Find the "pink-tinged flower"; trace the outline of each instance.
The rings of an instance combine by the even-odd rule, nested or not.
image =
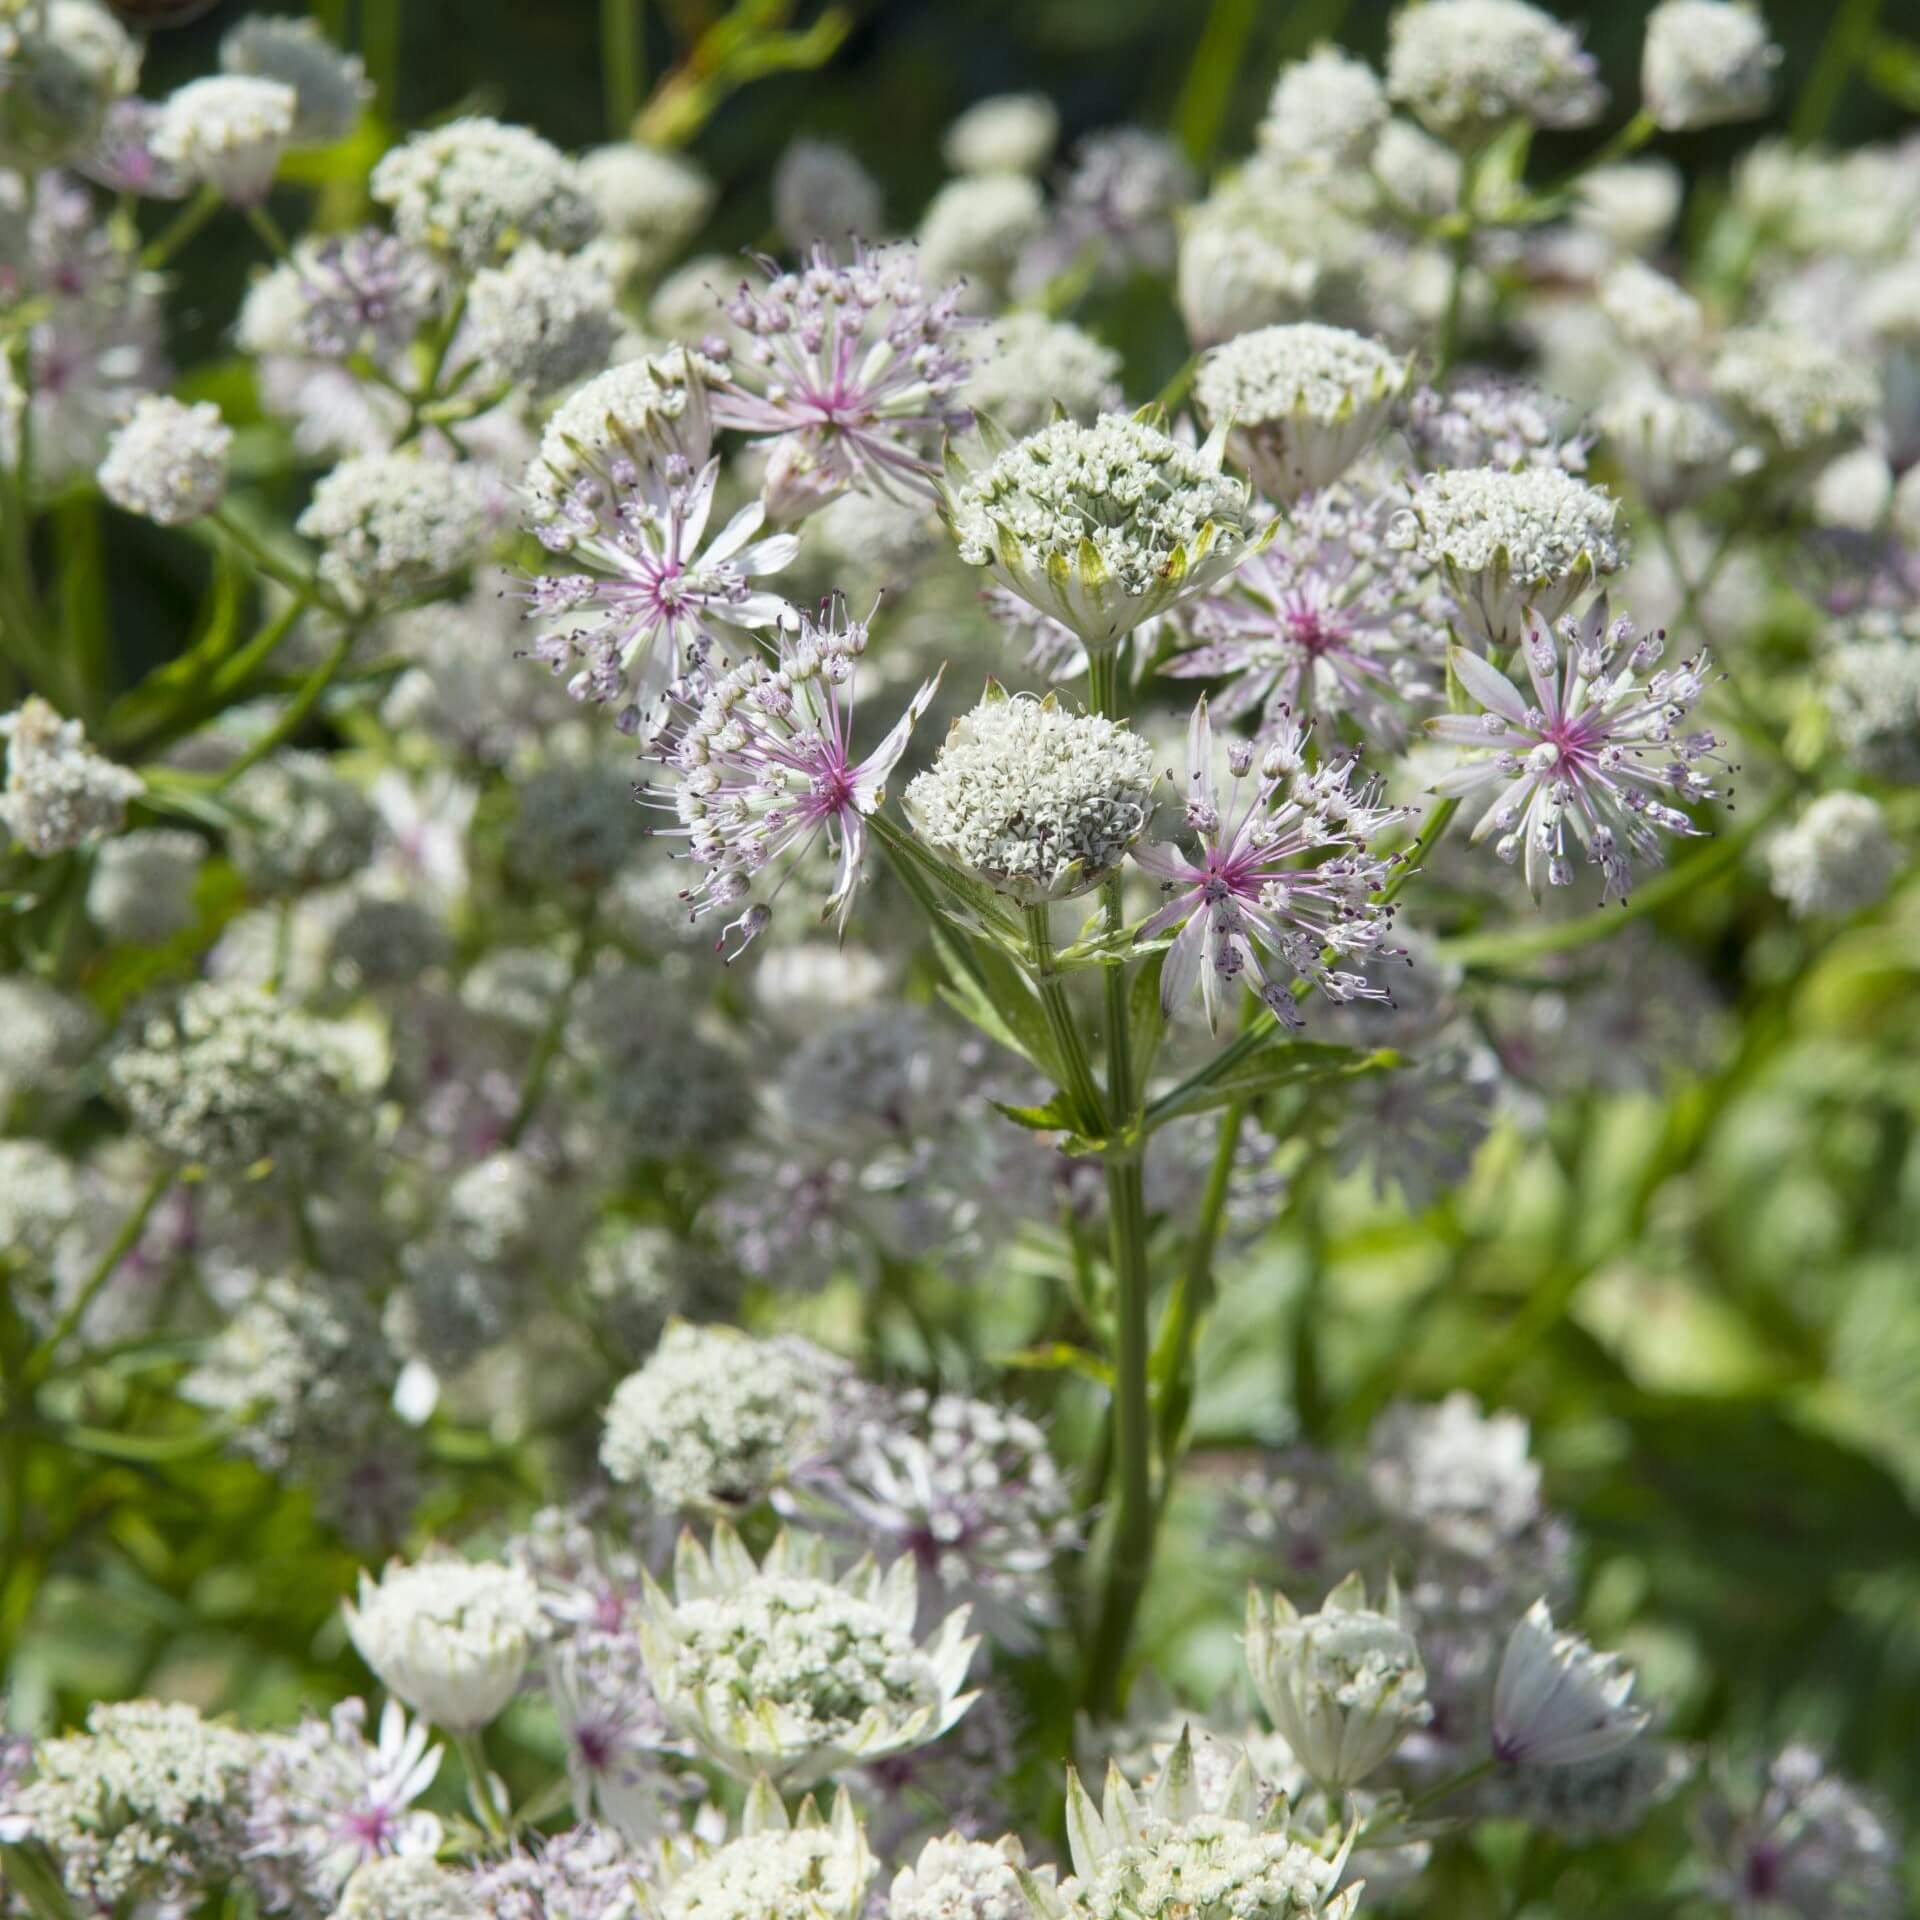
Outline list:
[[[743,282],[724,312],[746,339],[737,347],[731,377],[712,397],[714,422],[774,442],[767,486],[768,513],[777,521],[803,517],[849,487],[892,495],[909,490],[932,496],[940,438],[965,428],[970,414],[958,398],[973,368],[948,336],[960,325],[958,284],[931,298],[923,287],[915,254],[903,246],[878,251],[856,241],[852,263],[841,266],[824,245],[816,245],[804,267],[790,273],[763,259],[763,285]]]
[[[700,877],[683,893],[693,915],[741,904],[762,872],[783,862],[790,872],[822,839],[838,855],[838,873],[823,912],[843,934],[860,879],[867,842],[867,819],[885,799],[885,785],[938,684],[939,675],[922,686],[899,721],[871,754],[856,761],[852,746],[855,669],[868,641],[868,625],[851,619],[837,594],[823,606],[820,620],[801,615],[797,632],[780,634],[770,658],[752,657],[700,689],[681,689],[657,753],[675,776],[672,802]],[[770,921],[770,905],[755,902],[722,932],[741,931],[743,948]]]
[[[1266,726],[1290,717],[1347,717],[1371,741],[1390,746],[1405,740],[1407,703],[1437,694],[1437,680],[1421,643],[1445,622],[1445,613],[1424,604],[1432,590],[1423,564],[1387,539],[1394,507],[1383,498],[1332,487],[1296,506],[1283,534],[1184,612],[1184,623],[1199,644],[1170,658],[1160,670],[1171,678],[1229,678],[1216,704],[1223,722],[1260,709]]]
[[[703,549],[720,468],[717,455],[696,470],[678,448],[642,441],[612,450],[599,471],[582,477],[535,528],[546,547],[582,562],[590,571],[537,577],[529,588],[530,618],[557,624],[529,650],[557,672],[579,662],[568,683],[573,697],[600,702],[626,701],[617,720],[623,731],[636,732],[669,688],[714,647],[723,629],[760,629],[792,620],[789,602],[754,585],[756,578],[781,571],[795,556],[798,541],[790,533],[761,537],[766,511],[759,501],[744,506]]]
[[[1650,674],[1664,649],[1664,630],[1639,638],[1630,620],[1611,622],[1604,596],[1585,615],[1562,622],[1565,659],[1545,629],[1533,628],[1523,645],[1532,698],[1486,660],[1464,647],[1449,650],[1454,674],[1486,712],[1437,716],[1425,725],[1444,744],[1489,751],[1435,784],[1434,793],[1456,798],[1495,789],[1471,839],[1498,834],[1494,850],[1506,861],[1521,855],[1528,888],[1538,901],[1544,880],[1556,886],[1572,883],[1568,832],[1603,873],[1605,901],[1628,897],[1633,857],[1657,866],[1662,856],[1660,833],[1695,837],[1705,832],[1660,795],[1693,805],[1716,796],[1697,766],[1717,759],[1721,741],[1711,730],[1680,731],[1708,680],[1706,654]]]
[[[1354,756],[1309,768],[1304,752],[1306,730],[1288,721],[1262,747],[1235,741],[1226,754],[1231,783],[1223,800],[1216,786],[1211,719],[1203,696],[1189,726],[1186,821],[1200,842],[1197,858],[1164,844],[1136,845],[1133,858],[1173,896],[1138,932],[1144,940],[1181,928],[1165,957],[1161,980],[1161,1007],[1168,1016],[1198,985],[1210,1027],[1217,1029],[1220,991],[1240,976],[1274,1016],[1293,1029],[1305,1025],[1291,988],[1295,976],[1311,982],[1332,1000],[1389,1000],[1387,992],[1361,975],[1329,965],[1329,956],[1390,956],[1391,909],[1374,901],[1394,863],[1367,850],[1374,837],[1408,817],[1408,810],[1381,806],[1376,783],[1353,784]]]

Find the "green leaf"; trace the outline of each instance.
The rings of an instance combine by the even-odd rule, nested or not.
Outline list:
[[[996,1363],[1010,1369],[1075,1373],[1112,1392],[1116,1380],[1112,1367],[1103,1357],[1067,1342],[1051,1342],[996,1356]]]
[[[968,940],[964,955],[957,944],[968,936],[936,927],[935,941],[949,972],[949,986],[940,990],[946,1003],[995,1041],[1025,1058],[1058,1086],[1067,1078],[1044,1013],[1023,971],[995,947],[984,941]]]
[[[1880,35],[1870,46],[1863,64],[1864,75],[1876,89],[1909,111],[1920,113],[1920,45],[1891,35]]]
[[[1144,1084],[1150,1075],[1165,1029],[1165,1022],[1160,1003],[1160,985],[1166,950],[1163,946],[1150,953],[1134,977],[1129,994],[1129,1026],[1131,1055],[1136,1085]]]
[[[1211,1110],[1238,1099],[1250,1099],[1280,1088],[1347,1078],[1397,1068],[1401,1057],[1388,1049],[1365,1054],[1356,1049],[1276,1038],[1211,1078],[1197,1078],[1149,1106],[1144,1121],[1149,1133],[1177,1118]]]
[[[990,1102],[1002,1115],[1018,1125],[1037,1131],[1073,1131],[1076,1117],[1070,1101],[1064,1093],[1059,1093],[1042,1106],[1018,1106],[996,1101]]]
[[[82,1425],[69,1425],[58,1428],[58,1440],[68,1448],[134,1464],[156,1465],[185,1460],[214,1449],[220,1444],[226,1429],[211,1426],[178,1433],[159,1435],[126,1434]]]
[[[222,549],[217,555],[198,633],[182,653],[159,666],[113,704],[107,715],[106,734],[118,751],[146,745],[161,733],[169,716],[189,709],[195,693],[208,681],[232,647],[244,593],[245,572],[235,558]]]

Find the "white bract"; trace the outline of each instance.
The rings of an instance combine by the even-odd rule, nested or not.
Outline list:
[[[1577,1634],[1556,1631],[1545,1599],[1537,1601],[1511,1631],[1496,1678],[1492,1708],[1491,1742],[1494,1756],[1505,1766],[1560,1767],[1596,1759],[1635,1740],[1648,1724],[1649,1714],[1630,1700],[1635,1676],[1615,1655],[1598,1653]]]

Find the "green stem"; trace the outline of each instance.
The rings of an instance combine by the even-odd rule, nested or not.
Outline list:
[[[503,1850],[511,1841],[509,1815],[495,1799],[492,1775],[486,1761],[482,1734],[476,1731],[452,1734],[452,1743],[459,1754],[468,1779],[470,1796],[490,1839]]]
[[[316,601],[337,617],[345,617],[347,611],[336,598],[322,587],[315,576],[275,553],[240,519],[226,506],[221,506],[208,519],[263,573],[295,594]]]
[[[63,1315],[40,1344],[28,1365],[30,1378],[42,1378],[61,1345],[74,1333],[126,1254],[134,1246],[157,1205],[173,1182],[174,1169],[170,1166],[157,1171]]]
[[[518,1102],[504,1138],[508,1147],[517,1146],[540,1106],[564,1033],[566,1020],[580,984],[591,965],[597,942],[597,907],[591,896],[580,920],[572,962],[566,982],[555,999],[526,1068]]]
[[[349,657],[360,633],[358,625],[345,626],[332,648],[298,689],[276,723],[220,774],[214,784],[216,792],[229,786],[241,775],[293,737],[322,698]]]
[[[1790,130],[1796,143],[1806,146],[1823,137],[1844,89],[1873,38],[1881,11],[1881,0],[1841,0],[1833,12],[1829,30],[1794,109]]]
[[[290,256],[290,246],[285,234],[264,204],[250,203],[245,208],[245,217],[264,243],[277,259],[284,260]]]
[[[223,205],[220,194],[212,186],[203,186],[200,190],[149,245],[143,251],[140,258],[141,268],[150,272],[164,268],[181,249],[190,242]]]
[[[630,140],[641,102],[644,76],[643,24],[638,0],[601,0],[602,65],[609,138],[615,141]]]
[[[1084,1041],[1054,959],[1049,906],[1042,905],[1026,910],[1030,962],[1036,989],[1067,1079],[1063,1090],[1074,1104],[1076,1129],[1086,1136],[1097,1137],[1104,1126],[1103,1105]]]

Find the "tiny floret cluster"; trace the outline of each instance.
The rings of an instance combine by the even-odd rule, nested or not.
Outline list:
[[[326,145],[347,138],[373,94],[361,59],[334,46],[314,20],[258,15],[240,21],[221,41],[221,66],[229,73],[276,82],[294,90],[295,104],[291,140],[298,146]]]
[[[1766,111],[1783,52],[1771,39],[1759,8],[1745,0],[1662,0],[1648,19],[1643,46],[1642,91],[1646,106],[1661,129],[1681,132],[1755,117]]]
[[[1801,918],[1846,915],[1873,905],[1884,898],[1900,865],[1900,854],[1881,806],[1868,796],[1845,791],[1823,794],[1808,802],[1794,822],[1774,839],[1767,852],[1772,889]]]
[[[10,714],[0,715],[0,739],[6,743],[6,784],[0,795],[0,821],[28,852],[42,859],[80,847],[118,831],[124,823],[127,805],[145,790],[139,775],[104,758],[89,745],[82,722],[63,718],[51,705],[35,694]]]
[[[558,254],[534,242],[519,247],[505,264],[476,273],[468,292],[466,347],[482,380],[490,386],[525,384],[543,395],[574,384],[605,365],[619,332],[611,289],[601,268],[591,260]]]
[[[187,405],[161,395],[141,398],[125,426],[115,436],[97,474],[103,494],[116,506],[165,526],[182,526],[213,511],[224,498],[232,436],[217,406],[209,402]]]
[[[479,481],[470,466],[439,463],[405,453],[370,453],[346,460],[321,480],[297,524],[299,532],[323,544],[319,576],[351,605],[404,598],[432,587],[473,560],[488,528]]]
[[[1574,30],[1525,0],[1425,0],[1399,8],[1391,21],[1386,91],[1435,133],[1471,146],[1510,119],[1550,128],[1580,127],[1595,119],[1606,101],[1593,57],[1582,48]]]
[[[260,201],[270,187],[281,157],[294,132],[297,97],[292,88],[276,80],[229,73],[191,81],[167,99],[155,123],[151,141],[155,158],[187,179],[215,187],[226,198],[244,204]]]

